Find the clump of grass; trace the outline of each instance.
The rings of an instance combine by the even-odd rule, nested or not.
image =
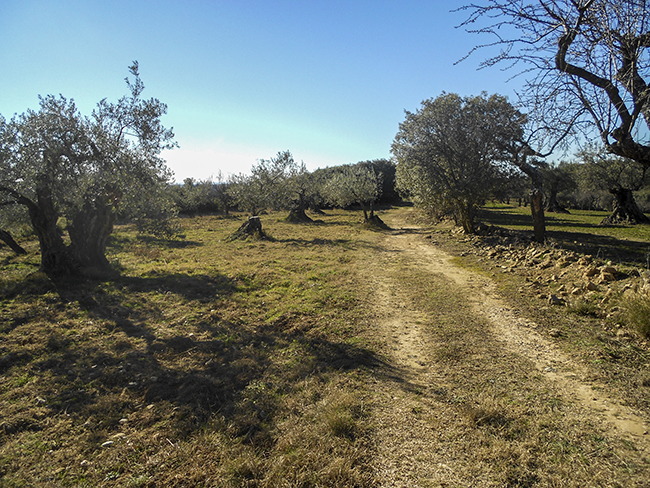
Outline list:
[[[582,298],[578,298],[578,299],[570,301],[567,306],[567,311],[574,314],[585,317],[598,317],[599,309],[597,305],[592,301]]]
[[[626,306],[626,317],[628,325],[637,330],[637,332],[645,338],[650,338],[650,297],[642,295],[637,295],[628,299]]]

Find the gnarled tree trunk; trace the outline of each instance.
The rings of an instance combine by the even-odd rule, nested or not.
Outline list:
[[[52,198],[48,191],[37,190],[37,204],[30,201],[27,205],[32,225],[38,238],[41,252],[41,270],[50,276],[57,275],[73,275],[79,273],[79,268],[70,254],[62,239],[61,233],[57,225],[59,215],[55,209]]]
[[[632,189],[617,188],[608,190],[615,197],[614,204],[614,208],[612,214],[601,221],[601,225],[618,224],[646,224],[650,223],[650,219],[644,215],[636,203]]]
[[[557,199],[557,191],[549,190],[549,196],[548,201],[546,207],[546,211],[556,213],[562,213],[569,214],[570,212],[559,203]]]
[[[112,232],[116,217],[113,207],[98,198],[93,202],[86,202],[81,210],[76,213],[67,229],[71,240],[69,251],[79,266],[103,269],[110,269],[110,264],[105,255],[108,238]]]
[[[228,237],[227,241],[238,240],[243,240],[248,238],[259,239],[263,239],[267,237],[263,231],[261,221],[259,216],[254,216],[249,218],[245,223],[241,225],[239,229]]]
[[[539,188],[535,188],[530,192],[531,210],[533,221],[534,238],[536,242],[543,243],[545,239],[545,219],[543,201],[543,191]]]
[[[304,208],[293,208],[290,212],[286,219],[287,222],[300,223],[306,223],[313,222],[313,219],[306,215]]]

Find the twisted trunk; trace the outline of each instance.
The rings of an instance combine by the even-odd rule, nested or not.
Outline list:
[[[531,210],[533,221],[534,238],[536,242],[543,243],[545,239],[545,219],[543,201],[543,191],[539,188],[535,188],[530,192]]]
[[[32,226],[38,238],[41,252],[41,270],[50,276],[57,275],[73,275],[78,273],[79,267],[72,257],[64,243],[57,223],[59,215],[55,208],[51,194],[46,190],[37,190],[37,202],[35,203],[22,196],[18,203],[27,205]]]
[[[72,256],[79,266],[103,269],[110,269],[110,264],[105,255],[108,238],[112,232],[117,215],[112,207],[99,198],[92,202],[86,202],[81,210],[74,215],[71,223],[67,228],[71,241],[69,250]]]
[[[614,208],[612,214],[601,221],[601,225],[618,224],[646,224],[650,223],[650,219],[644,215],[636,203],[632,189],[617,188],[608,190],[615,197],[614,204]]]

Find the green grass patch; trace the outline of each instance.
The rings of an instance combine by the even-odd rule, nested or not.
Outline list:
[[[182,478],[185,486],[278,486],[290,477],[295,486],[372,486],[370,447],[357,439],[367,431],[368,416],[359,414],[364,388],[351,375],[374,364],[372,352],[356,337],[366,314],[360,305],[356,263],[361,257],[360,247],[349,238],[363,232],[353,213],[338,211],[319,217],[321,224],[289,224],[274,214],[262,218],[263,227],[274,237],[272,241],[226,241],[241,224],[243,216],[182,218],[185,240],[168,241],[140,237],[131,225],[118,225],[108,244],[108,259],[119,264],[121,275],[113,279],[88,279],[53,283],[38,271],[37,247],[28,242],[29,255],[17,257],[0,248],[0,401],[3,407],[0,429],[0,471],[6,486],[173,486]]]

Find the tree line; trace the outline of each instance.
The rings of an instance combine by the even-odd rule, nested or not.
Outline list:
[[[360,206],[364,214],[364,222],[373,218],[373,205],[395,203],[400,198],[395,189],[395,165],[392,161],[385,159],[363,161],[353,164],[322,168],[309,172],[303,162],[297,163],[290,151],[286,150],[269,159],[260,159],[252,167],[250,173],[240,173],[225,178],[219,174],[215,179],[197,180],[188,177],[181,185],[171,185],[170,192],[179,212],[188,215],[206,213],[227,213],[231,211],[242,211],[254,216],[267,209],[289,212],[287,220],[297,222],[308,222],[313,220],[304,213],[309,210],[318,214],[321,210],[332,206],[347,207],[354,205]]]

